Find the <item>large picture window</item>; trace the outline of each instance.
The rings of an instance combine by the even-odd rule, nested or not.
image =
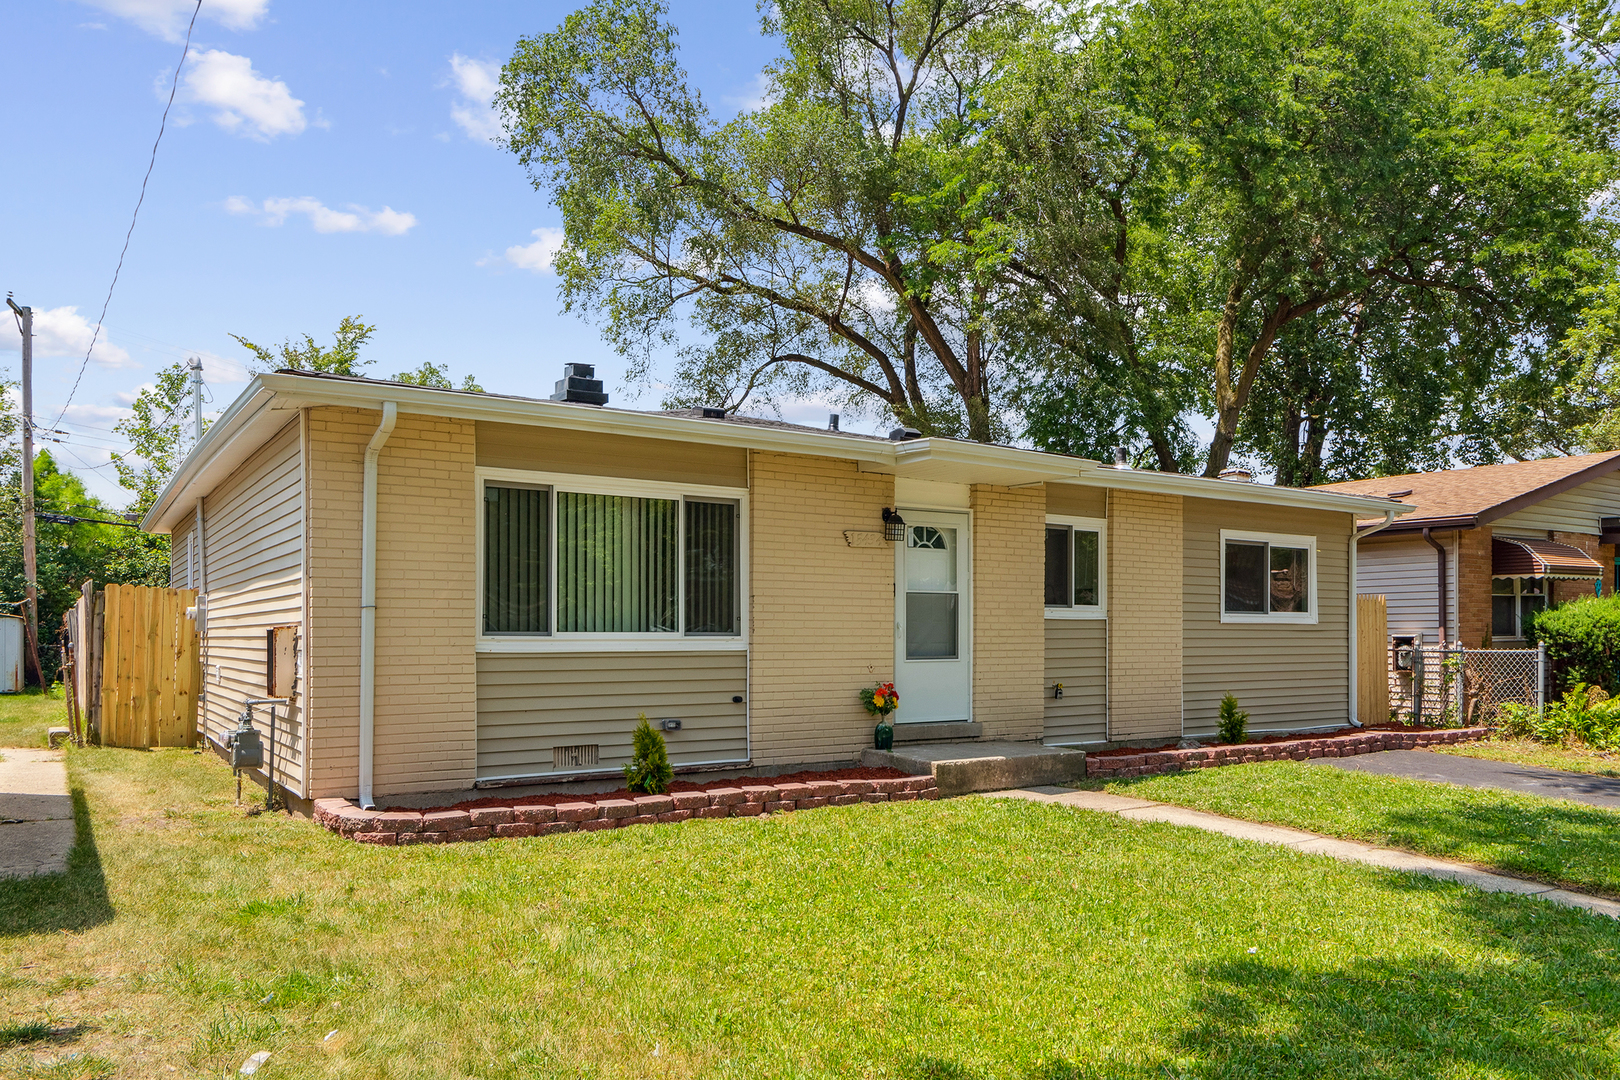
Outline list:
[[[1105,612],[1105,582],[1106,574],[1104,544],[1107,524],[1100,520],[1076,518],[1049,518],[1046,526],[1045,543],[1045,605],[1047,617],[1101,617]]]
[[[1238,533],[1221,531],[1221,609],[1223,622],[1316,622],[1315,601],[1316,542],[1314,537]]]
[[[486,479],[484,483],[482,629],[486,637],[531,637],[593,635],[629,637],[736,636],[741,633],[739,503],[735,501],[677,494],[671,497],[568,490],[565,485],[543,486]]]

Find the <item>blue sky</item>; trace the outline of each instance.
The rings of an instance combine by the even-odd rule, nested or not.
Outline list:
[[[568,361],[596,362],[618,404],[656,408],[656,388],[634,399],[595,327],[561,310],[546,258],[559,218],[511,155],[491,144],[487,99],[494,73],[519,37],[551,30],[575,3],[410,4],[205,0],[141,213],[99,343],[61,423],[52,424],[68,398],[107,291],[167,96],[192,0],[52,0],[7,6],[6,58],[0,77],[8,122],[0,181],[5,206],[0,285],[36,311],[36,423],[70,432],[54,450],[104,498],[126,501],[107,464],[116,419],[158,368],[200,354],[216,412],[246,385],[245,354],[230,333],[268,345],[308,332],[324,343],[343,315],[359,315],[380,327],[368,351],[376,376],[446,362],[455,378],[471,373],[490,391],[544,396]],[[760,68],[773,52],[751,2],[671,0],[684,65],[714,112],[727,115],[757,98]],[[0,331],[0,364],[17,377],[18,341],[10,321]],[[826,409],[807,402],[787,418],[824,424]]]

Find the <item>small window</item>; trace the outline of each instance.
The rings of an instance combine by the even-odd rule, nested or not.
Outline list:
[[[1492,638],[1523,638],[1526,625],[1537,612],[1545,609],[1547,602],[1545,578],[1535,577],[1522,578],[1492,578]]]
[[[491,634],[545,634],[549,632],[549,532],[550,494],[547,488],[487,484],[484,489],[485,527],[484,633]]]
[[[1093,617],[1102,615],[1104,602],[1103,523],[1076,519],[1071,521],[1049,521],[1046,527],[1044,603],[1049,617]]]
[[[1316,622],[1313,603],[1315,539],[1311,537],[1234,535],[1222,532],[1222,620],[1228,622],[1265,621]]]

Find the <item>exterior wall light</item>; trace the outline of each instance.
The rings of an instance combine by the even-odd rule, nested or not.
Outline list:
[[[891,542],[898,542],[905,539],[905,523],[902,517],[892,509],[885,507],[882,512],[883,528],[884,539]]]

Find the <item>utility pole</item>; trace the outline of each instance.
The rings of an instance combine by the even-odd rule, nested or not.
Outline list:
[[[33,460],[32,405],[33,313],[31,307],[19,307],[8,292],[7,303],[21,322],[21,377],[23,460],[21,472],[26,614],[26,635],[28,654],[37,684],[43,688],[44,682],[38,651],[37,564]]]
[[[195,441],[200,441],[204,433],[202,405],[202,362],[199,357],[191,357],[187,363],[192,376],[194,435]]]

